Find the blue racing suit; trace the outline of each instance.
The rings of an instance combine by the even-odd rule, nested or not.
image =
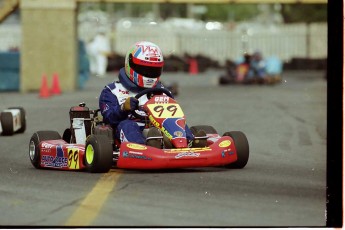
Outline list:
[[[134,84],[127,76],[125,72],[124,68],[121,68],[119,73],[118,80],[111,83],[105,86],[100,95],[99,100],[99,105],[101,113],[103,117],[103,121],[111,126],[115,132],[115,138],[120,140],[122,142],[127,141],[136,143],[141,144],[145,144],[146,140],[142,133],[142,132],[145,127],[145,123],[140,121],[128,112],[122,110],[121,105],[125,102],[126,98],[130,97],[134,97],[136,94],[145,89]],[[186,136],[189,141],[195,139],[190,129],[186,125]],[[146,94],[139,99],[139,104],[142,105],[148,100]],[[155,87],[159,87],[164,88],[160,81]]]

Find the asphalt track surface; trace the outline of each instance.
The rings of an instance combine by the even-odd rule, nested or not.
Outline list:
[[[85,89],[74,92],[63,92],[62,95],[40,100],[37,93],[22,94],[14,92],[0,92],[0,110],[13,106],[24,106],[27,117],[27,128],[25,133],[12,136],[0,136],[0,226],[59,226],[165,227],[305,227],[326,225],[326,101],[327,83],[324,78],[324,72],[285,72],[282,76],[282,83],[272,86],[260,85],[238,85],[218,86],[217,82],[220,72],[211,70],[196,76],[190,76],[184,73],[166,73],[163,82],[167,85],[178,81],[179,91],[177,99],[184,111],[189,125],[207,124],[215,127],[221,135],[226,131],[239,130],[246,134],[250,144],[250,157],[247,166],[243,169],[206,168],[152,171],[132,171],[113,169],[107,174],[92,174],[85,172],[74,172],[50,170],[37,170],[31,165],[28,154],[29,140],[33,133],[39,130],[54,130],[62,133],[68,126],[68,110],[72,106],[84,101],[90,108],[97,108],[99,94],[104,85],[114,79],[117,75],[113,73],[102,79],[94,77],[88,81]]]

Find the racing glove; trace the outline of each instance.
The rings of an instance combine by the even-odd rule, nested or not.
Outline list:
[[[137,108],[138,110],[139,103],[138,99],[137,99],[133,97],[128,97],[122,105],[121,108],[123,111],[127,111],[127,112],[136,110]]]

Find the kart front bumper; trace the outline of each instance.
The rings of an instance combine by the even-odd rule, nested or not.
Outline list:
[[[231,137],[227,136],[224,136],[210,146],[202,148],[188,148],[166,149],[159,149],[152,147],[128,142],[124,142],[121,144],[119,156],[117,163],[117,168],[130,169],[149,169],[188,168],[203,167],[222,166],[230,164],[237,161],[237,153],[235,145]]]

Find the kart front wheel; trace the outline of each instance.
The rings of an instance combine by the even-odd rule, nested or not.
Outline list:
[[[41,159],[40,161],[41,155],[39,145],[41,141],[50,140],[56,140],[61,139],[61,137],[59,133],[55,131],[37,131],[37,132],[33,134],[30,140],[29,147],[29,154],[30,160],[33,166],[38,169],[42,167],[40,165]]]
[[[226,132],[222,135],[225,136],[229,136],[233,139],[237,153],[237,158],[238,158],[236,162],[226,165],[225,166],[225,167],[230,168],[240,169],[245,167],[248,161],[249,157],[249,146],[248,141],[244,133],[243,133],[239,131],[232,131],[230,132]]]
[[[108,137],[104,135],[91,135],[87,138],[85,148],[85,164],[87,168],[88,171],[92,173],[105,173],[109,171],[111,169],[113,161],[113,149]]]

